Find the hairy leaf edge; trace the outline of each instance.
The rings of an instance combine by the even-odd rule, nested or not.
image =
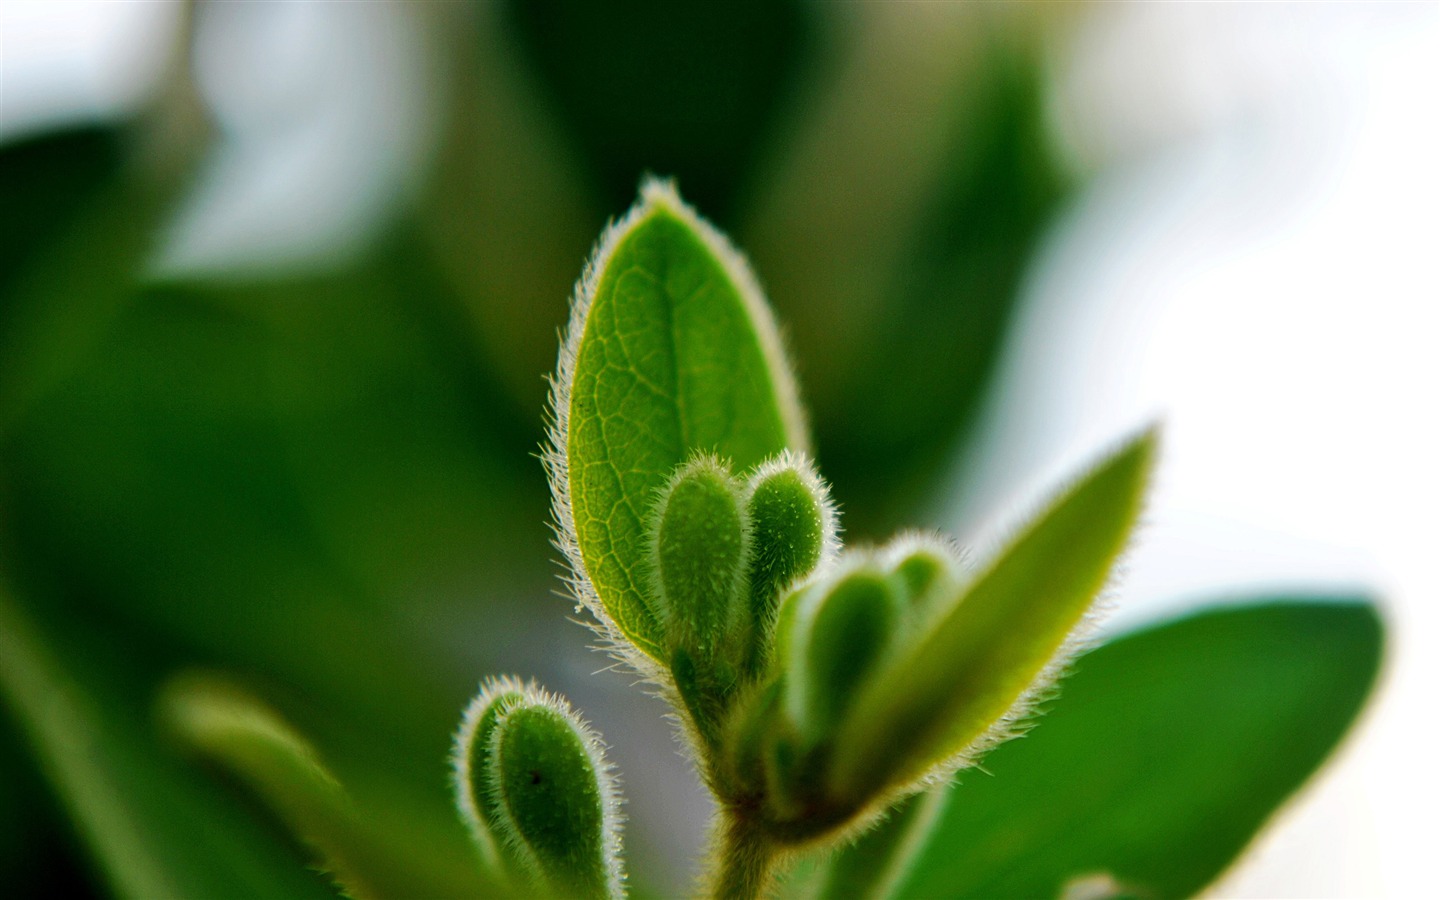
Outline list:
[[[1073,472],[1058,485],[1040,491],[1006,519],[1007,525],[984,542],[984,552],[972,554],[968,547],[959,554],[966,580],[963,590],[980,580],[1005,554],[1019,536],[1067,498],[1100,469],[1143,440],[1151,445],[1136,514],[1126,540],[1111,562],[1108,576],[1089,606],[1032,681],[1001,716],[969,744],[914,777],[884,789],[833,832],[802,843],[800,847],[838,846],[857,839],[883,819],[891,807],[904,799],[934,789],[944,789],[959,771],[978,766],[985,755],[1002,743],[1022,736],[1043,719],[1044,705],[1058,698],[1065,674],[1079,657],[1101,645],[1101,626],[1115,605],[1115,599],[1126,572],[1126,563],[1146,525],[1146,506],[1163,437],[1163,426],[1157,422],[1135,430],[1110,443],[1087,465]],[[904,532],[903,540],[954,546],[952,539],[923,532]]]
[[[760,346],[771,373],[790,448],[809,452],[809,430],[793,372],[776,322],[750,264],[728,239],[681,199],[673,181],[648,176],[641,182],[639,201],[618,220],[605,227],[572,295],[569,319],[563,331],[555,376],[549,377],[548,420],[542,459],[551,488],[553,542],[563,555],[568,573],[563,577],[578,612],[589,611],[590,617],[586,622],[601,640],[601,648],[647,681],[666,691],[671,680],[663,664],[635,645],[610,616],[587,574],[575,524],[569,472],[568,440],[573,383],[592,302],[613,253],[631,230],[658,210],[668,211],[694,230],[734,284],[758,334]]]
[[[602,845],[607,867],[607,889],[610,897],[624,898],[626,882],[622,861],[623,801],[618,770],[605,754],[605,744],[599,735],[565,698],[541,687],[533,680],[525,681],[515,676],[491,676],[480,683],[480,690],[467,706],[452,743],[451,758],[451,782],[458,811],[484,859],[496,866],[496,873],[503,872],[498,851],[475,803],[472,788],[476,774],[470,765],[471,749],[483,715],[495,699],[511,692],[522,696],[511,708],[540,706],[555,711],[575,727],[594,772],[601,797],[603,824]],[[540,875],[542,870],[528,848],[517,842],[508,848],[519,858],[525,860],[534,875]]]
[[[1050,512],[1064,503],[1091,477],[1139,444],[1148,444],[1135,511],[1129,531],[1109,565],[1109,573],[1084,612],[1028,686],[982,734],[914,780],[890,792],[886,806],[903,797],[948,784],[959,771],[976,766],[986,754],[1000,744],[1021,736],[1042,721],[1045,703],[1058,699],[1064,677],[1078,658],[1101,645],[1101,626],[1113,609],[1120,585],[1125,579],[1128,559],[1146,525],[1145,515],[1161,441],[1161,425],[1154,422],[1112,442],[1089,463],[1006,519],[1010,524],[988,543],[987,552],[975,554],[983,562],[971,569],[964,591],[983,579],[992,567],[998,565],[1018,539]]]

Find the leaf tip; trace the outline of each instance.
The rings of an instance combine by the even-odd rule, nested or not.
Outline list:
[[[624,896],[624,875],[621,859],[622,810],[618,776],[605,755],[602,740],[564,698],[511,675],[487,679],[466,710],[452,748],[452,775],[457,807],[486,860],[499,873],[509,863],[512,873],[540,880],[558,891],[613,898]],[[540,806],[526,793],[539,790]]]

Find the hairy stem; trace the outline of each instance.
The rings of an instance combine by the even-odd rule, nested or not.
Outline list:
[[[776,855],[773,843],[747,818],[733,811],[726,811],[716,846],[716,858],[712,866],[712,883],[707,895],[715,900],[754,900],[764,896],[770,883]]]

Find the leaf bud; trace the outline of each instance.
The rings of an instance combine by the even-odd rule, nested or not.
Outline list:
[[[489,680],[467,710],[453,748],[454,785],[462,817],[484,853],[511,876],[536,889],[564,897],[617,898],[623,894],[619,849],[619,797],[612,770],[605,760],[599,739],[561,698],[509,677]]]
[[[762,668],[766,660],[777,607],[782,593],[800,579],[810,574],[823,560],[833,556],[838,546],[836,516],[827,487],[807,458],[787,451],[759,466],[748,479],[745,504],[751,525],[751,552],[749,568],[750,612],[756,635],[751,658],[752,669]]]
[[[671,652],[682,647],[701,667],[718,656],[741,652],[746,624],[742,610],[749,540],[747,518],[740,501],[740,488],[725,465],[711,456],[698,456],[681,466],[661,493],[655,512],[653,564],[657,578],[656,591]]]

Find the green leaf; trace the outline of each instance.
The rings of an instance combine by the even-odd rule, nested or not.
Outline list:
[[[1124,546],[1138,514],[1155,447],[1155,434],[1148,431],[1108,459],[1056,502],[961,593],[957,593],[928,633],[867,685],[838,734],[836,759],[829,785],[834,797],[860,799],[912,782],[958,754],[968,754],[1004,736],[1004,730],[1055,668],[1057,657],[1109,577],[1111,565]]]
[[[740,499],[740,487],[726,467],[713,458],[702,456],[681,467],[657,503],[653,568],[658,578],[656,594],[671,650],[683,648],[700,663],[709,664],[718,655],[747,649],[742,641],[736,642],[736,631],[747,626],[744,603],[745,564],[749,554],[749,528]]]
[[[37,255],[58,238],[121,170],[123,140],[126,135],[118,128],[91,125],[32,137],[0,147],[0,196],[5,197],[5,213],[0,218],[0,330],[4,330],[10,303],[9,291],[18,275],[31,265]]]
[[[158,179],[156,171],[118,151],[120,135],[85,137],[85,132],[46,138],[37,148],[9,148],[5,164],[17,164],[12,179],[27,181],[13,212],[22,217],[37,200],[29,192],[69,179],[74,182],[56,191],[55,208],[18,224],[25,234],[14,249],[0,253],[0,415],[0,439],[7,439],[28,408],[65,379],[95,346],[134,294],[134,283],[149,261],[162,222],[184,184]],[[55,171],[36,157],[47,152],[56,156],[48,163],[66,167]],[[7,222],[0,235],[18,228]]]
[[[564,897],[619,898],[624,880],[619,857],[618,790],[598,738],[562,699],[509,677],[489,680],[469,706],[451,752],[459,811],[484,851],[493,848],[510,867],[510,875],[528,881],[530,889],[542,888]]]
[[[818,900],[883,900],[890,897],[912,868],[918,855],[926,846],[929,835],[950,801],[950,792],[942,787],[909,797],[893,807],[882,821],[826,860],[806,881],[813,885],[805,894]]]
[[[750,517],[752,553],[749,576],[751,617],[757,633],[751,662],[756,669],[765,663],[777,608],[783,592],[818,566],[823,559],[834,556],[838,548],[836,515],[827,487],[810,462],[788,453],[762,465],[748,480],[746,507]]]
[[[945,602],[952,599],[963,583],[959,555],[955,548],[936,536],[916,534],[903,536],[891,542],[887,549],[887,555],[891,561],[895,575],[903,585],[906,598],[911,607],[910,619],[918,625],[927,623],[935,613],[943,614]]]
[[[762,172],[736,235],[752,256],[806,373],[807,392],[821,468],[834,485],[851,534],[874,540],[925,515],[934,520],[935,478],[955,464],[957,446],[974,438],[977,417],[989,393],[1031,258],[1069,188],[1047,124],[1044,55],[1058,20],[1047,15],[991,15],[987,4],[929,4],[930,16],[914,16],[912,4],[817,4],[817,14],[829,18],[825,54],[830,73],[789,112],[787,141],[776,145],[771,170]]]
[[[795,614],[785,616],[789,632],[784,641],[785,656],[778,659],[786,668],[790,718],[807,738],[816,740],[831,730],[874,667],[881,661],[899,626],[902,603],[886,573],[867,567],[858,567],[832,583],[814,585],[786,600],[797,608]]]
[[[12,550],[31,614],[59,641],[103,623],[111,640],[148,674],[145,702],[125,711],[141,725],[150,723],[149,689],[163,676],[196,662],[225,671],[256,672],[287,688],[285,712],[298,715],[358,803],[382,813],[431,863],[458,876],[474,869],[473,852],[435,770],[414,762],[440,758],[466,690],[453,676],[455,656],[487,652],[469,641],[437,650],[433,636],[403,625],[403,621],[479,622],[501,602],[530,605],[547,590],[546,529],[540,518],[514,515],[547,496],[543,475],[526,457],[540,433],[505,420],[445,304],[450,301],[403,222],[367,261],[337,271],[265,280],[146,285],[117,275],[114,287],[128,295],[57,380],[33,398],[0,448],[0,539]],[[51,283],[36,299],[62,294],[65,278],[45,264]],[[52,355],[23,339],[39,361]]]
[[[489,682],[468,706],[452,747],[452,782],[457,808],[484,861],[497,871],[501,871],[503,849],[495,833],[499,820],[499,813],[495,796],[484,788],[480,778],[490,768],[495,729],[505,710],[523,701],[526,688],[522,683],[505,677]]]
[[[576,591],[616,639],[627,639],[653,659],[664,660],[661,618],[646,600],[647,525],[654,498],[672,472],[697,452],[714,453],[742,471],[785,449],[804,449],[805,430],[794,387],[771,315],[747,266],[725,239],[684,204],[669,185],[652,181],[644,184],[638,204],[603,236],[576,295],[552,398],[553,420],[548,461],[562,540],[574,571]]]
[[[348,794],[319,758],[314,748],[273,710],[241,688],[215,675],[189,673],[173,678],[163,689],[159,706],[162,721],[184,746],[236,774],[268,804],[299,838],[319,853],[319,862],[353,898],[368,898],[440,893],[457,890],[457,885],[437,882],[402,849],[389,846],[379,832],[356,808]]]
[[[148,717],[128,714],[135,702],[128,688],[134,672],[101,661],[113,647],[52,647],[0,582],[0,698],[10,710],[89,851],[95,856],[117,895],[136,898],[237,897],[333,897],[324,882],[304,870],[301,859],[205,780],[172,756],[143,724]]]
[[[1255,605],[1214,609],[1117,639],[1080,659],[1051,710],[1023,740],[1007,743],[985,758],[985,771],[970,770],[952,790],[952,800],[896,897],[1053,897],[1075,879],[1104,875],[1140,897],[1186,897],[1204,889],[1231,864],[1281,804],[1311,776],[1346,732],[1373,686],[1381,656],[1384,630],[1373,606],[1362,600],[1311,602],[1278,599]]]

